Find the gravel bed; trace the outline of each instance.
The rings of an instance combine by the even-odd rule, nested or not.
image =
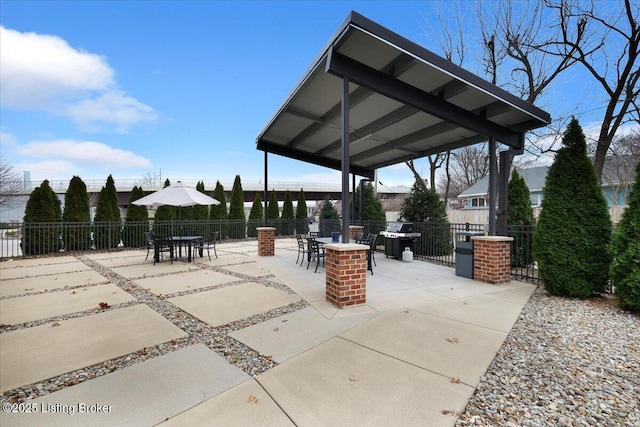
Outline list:
[[[640,427],[640,316],[625,312],[617,308],[613,297],[606,296],[584,300],[554,297],[540,287],[532,296],[509,335],[483,377],[464,411],[457,420],[456,426],[621,426]]]
[[[138,304],[144,304],[160,314],[187,333],[185,337],[156,345],[113,359],[36,383],[8,391],[0,397],[0,403],[9,402],[23,402],[133,365],[155,357],[199,343],[204,344],[252,377],[277,365],[269,355],[261,354],[229,336],[228,333],[308,307],[308,302],[303,300],[223,325],[213,327],[203,322],[167,301],[167,295],[156,295],[136,284],[133,279],[128,279],[84,256],[78,254],[77,258],[89,266],[134,297],[134,301],[101,308],[14,325],[0,325],[0,333],[27,328],[49,323],[53,326],[63,321]],[[286,285],[271,280],[273,275],[254,277],[230,271],[220,267],[194,263],[196,265],[236,277],[240,280],[205,288],[208,290],[250,282],[255,282],[287,292],[294,293]],[[202,288],[189,291],[176,293],[171,296],[202,292]],[[179,273],[167,273],[160,276]]]

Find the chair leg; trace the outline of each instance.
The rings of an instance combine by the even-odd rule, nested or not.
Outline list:
[[[215,240],[213,243],[214,254],[216,259],[218,258],[216,246]]]
[[[209,245],[207,245],[207,252],[209,261],[211,261],[210,250]]]

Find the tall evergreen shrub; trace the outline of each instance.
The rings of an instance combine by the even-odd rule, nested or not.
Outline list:
[[[236,175],[231,193],[231,197],[228,217],[230,221],[229,238],[244,239],[246,236],[246,228],[244,208],[244,196],[240,176]]]
[[[275,234],[279,236],[281,229],[280,217],[277,196],[274,189],[270,194],[269,200],[267,206],[267,217],[269,221],[269,225],[276,228]]]
[[[336,231],[340,231],[341,225],[339,220],[340,216],[329,196],[330,195],[326,195],[324,200],[322,204],[319,216],[320,220],[319,228],[322,236],[330,236],[332,232]]]
[[[624,309],[640,312],[640,162],[635,167],[635,180],[627,199],[627,206],[614,233],[609,249],[613,258],[609,271],[611,283],[615,291],[616,296]]]
[[[113,178],[109,175],[105,186],[101,190],[94,220],[94,231],[95,245],[97,249],[108,249],[117,247],[121,238],[120,234],[122,223],[115,185]]]
[[[62,218],[61,207],[61,203],[54,191],[51,188],[48,180],[44,180],[41,186],[35,188],[31,193],[26,205],[21,246],[24,255],[40,255],[58,252],[62,248],[60,240],[59,229],[58,225]]]
[[[260,193],[256,193],[255,199],[254,200],[249,214],[249,218],[247,224],[247,233],[248,237],[257,237],[257,228],[261,223],[263,219],[263,211],[262,202],[261,198]]]
[[[359,207],[360,201],[360,186],[356,187],[355,197],[354,197],[357,208],[354,222],[359,223],[360,215],[364,224],[368,226],[368,232],[377,234],[378,233],[386,228],[386,216],[381,203],[380,199],[376,196],[373,185],[369,182],[363,184],[362,198],[363,206]],[[378,241],[382,241],[381,236]]]
[[[69,223],[64,229],[64,235],[63,237],[65,249],[71,251],[80,251],[89,249],[91,244],[90,229],[90,205],[88,192],[85,184],[79,176],[74,176],[70,181],[68,189],[65,195],[65,201],[62,219],[63,223]]]
[[[295,232],[295,217],[293,208],[293,204],[291,194],[289,190],[287,190],[284,197],[283,208],[281,216],[281,230],[280,234],[286,236],[292,236]]]
[[[308,228],[307,207],[303,189],[301,187],[298,197],[297,205],[296,210],[296,233],[301,234],[307,234]]]
[[[145,246],[147,243],[144,233],[149,230],[148,210],[147,206],[141,205],[136,205],[131,202],[135,201],[145,196],[142,187],[134,186],[131,192],[125,220],[124,230],[122,238],[124,246],[136,248]]]
[[[229,234],[228,233],[229,228],[227,223],[228,217],[227,204],[227,200],[225,195],[224,188],[218,180],[214,189],[213,198],[219,201],[220,205],[212,205],[210,208],[210,220],[212,221],[213,231],[219,231],[220,239],[228,238]]]
[[[176,207],[167,205],[162,206],[158,206],[154,214],[153,231],[156,235],[173,235],[173,223],[177,218],[177,214]],[[170,180],[166,178],[163,188],[170,187]]]
[[[403,201],[400,212],[400,220],[415,223],[414,228],[423,234],[421,238],[426,244],[417,245],[414,251],[417,255],[438,256],[451,254],[453,247],[451,231],[446,212],[446,208],[436,192],[430,188],[425,188],[416,181],[413,185],[409,196]]]
[[[548,172],[543,193],[542,209],[534,236],[534,257],[538,261],[539,271],[545,287],[551,294],[578,297],[586,297],[596,292],[603,292],[607,283],[610,256],[607,249],[611,234],[611,222],[606,202],[596,178],[592,164],[587,156],[585,138],[577,119],[574,118],[568,126],[563,138],[563,146],[556,154],[554,162]]]
[[[209,206],[205,205],[195,205],[193,213],[193,220],[200,221],[204,221],[209,219]],[[196,186],[196,190],[206,195],[207,195],[203,181],[199,181]]]
[[[509,236],[514,238],[511,248],[511,265],[520,267],[529,265],[533,263],[533,227],[531,227],[534,223],[533,208],[531,207],[530,192],[524,179],[514,169],[508,188],[508,214]]]

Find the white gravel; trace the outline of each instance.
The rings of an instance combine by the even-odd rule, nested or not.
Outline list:
[[[608,295],[586,300],[564,298],[551,296],[540,287],[532,296],[514,327],[486,372],[466,408],[457,421],[456,426],[640,426],[640,316],[624,312],[616,307],[614,298]]]

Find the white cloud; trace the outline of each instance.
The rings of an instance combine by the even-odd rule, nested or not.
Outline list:
[[[112,124],[116,126],[116,131],[121,132],[126,132],[138,123],[155,121],[158,117],[152,108],[144,104],[120,91],[111,91],[97,98],[84,100],[67,108],[66,113],[80,128],[91,131],[104,130],[104,124]]]
[[[6,149],[8,147],[13,147],[17,145],[17,141],[14,135],[11,134],[3,131],[0,131],[0,145],[4,148]]]
[[[0,98],[3,107],[22,109],[36,109],[45,108],[58,99],[73,96],[89,90],[106,90],[114,85],[113,76],[114,72],[108,65],[105,59],[97,55],[74,49],[65,41],[59,37],[32,33],[23,33],[0,26],[0,70],[2,77],[0,81]]]
[[[128,95],[118,88],[114,78],[115,73],[104,57],[72,47],[60,37],[27,32],[23,33],[0,26],[0,104],[2,108],[45,111],[53,114],[67,116],[85,130],[113,130],[119,132],[126,132],[139,123],[155,121],[157,117],[153,108]]]
[[[151,167],[151,162],[146,158],[139,156],[132,152],[111,147],[103,143],[90,141],[62,140],[56,140],[52,141],[33,141],[24,145],[17,150],[18,154],[22,156],[36,158],[46,158],[48,162],[67,162],[71,165],[81,164],[75,168],[84,167],[93,165],[101,168],[108,169],[147,168]],[[68,173],[74,169],[74,165],[66,169]]]

